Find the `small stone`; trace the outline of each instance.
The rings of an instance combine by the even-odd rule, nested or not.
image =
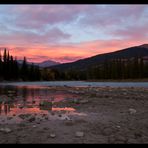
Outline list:
[[[36,124],[40,124],[40,121],[37,121]]]
[[[72,121],[66,121],[65,124],[67,126],[73,126],[74,124],[74,122]]]
[[[105,128],[103,131],[103,135],[107,136],[112,134],[113,133],[113,129],[111,128]]]
[[[13,131],[9,128],[0,128],[0,132],[9,133]]]
[[[48,120],[50,118],[46,117],[45,116],[45,120]]]
[[[72,120],[66,115],[63,115],[61,118],[60,116],[61,120]]]
[[[19,115],[18,116],[18,117],[24,120],[25,119],[31,116],[31,114],[21,114]]]
[[[56,114],[54,112],[50,112],[52,113],[50,114],[54,116]]]
[[[37,102],[34,100],[31,102],[34,104]]]
[[[35,128],[38,126],[34,125],[31,127]]]
[[[57,116],[62,117],[62,115],[60,114]]]
[[[56,136],[55,133],[50,133],[50,137],[53,138],[57,137]]]
[[[137,111],[135,109],[131,108],[129,110],[130,115],[131,114],[135,114]]]
[[[77,137],[84,137],[84,133],[79,131],[77,131],[75,135]]]
[[[80,103],[83,104],[90,102],[87,100],[81,100]]]
[[[30,122],[36,121],[34,120],[37,118],[34,117],[32,117],[27,120]]]
[[[7,117],[7,120],[9,120],[13,119],[13,117]]]

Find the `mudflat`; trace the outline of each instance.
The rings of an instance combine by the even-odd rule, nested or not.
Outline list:
[[[67,113],[63,110],[51,110],[49,114],[42,114],[40,115],[36,113],[28,114],[21,114],[16,118],[20,118],[21,122],[11,122],[18,116],[14,114],[10,117],[2,118],[0,115],[0,143],[54,143],[120,143],[148,143],[148,88],[142,88],[128,87],[124,88],[118,87],[64,87],[49,87],[53,91],[59,91],[68,92],[74,94],[79,95],[79,98],[71,98],[60,101],[54,103],[54,106],[65,108],[65,111],[69,106],[69,112],[71,111],[73,113]],[[72,111],[73,107],[76,111]]]

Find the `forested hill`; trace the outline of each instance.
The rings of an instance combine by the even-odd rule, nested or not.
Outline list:
[[[91,57],[79,60],[75,62],[62,64],[50,67],[51,68],[52,68],[62,71],[66,70],[75,69],[80,70],[78,69],[84,70],[88,68],[99,64],[105,61],[106,60],[117,59],[121,59],[121,58],[125,59],[129,59],[133,57],[147,57],[148,55],[148,46],[147,46],[148,44],[143,44],[145,45],[137,46],[136,46],[120,50],[113,52],[102,54],[101,54]]]

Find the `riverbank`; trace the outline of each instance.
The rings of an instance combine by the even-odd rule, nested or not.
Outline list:
[[[130,87],[80,87],[57,87],[49,87],[50,90],[55,91],[59,91],[68,92],[79,95],[79,99],[77,98],[72,98],[66,99],[57,103],[58,107],[68,107],[75,108],[77,112],[76,114],[64,114],[63,111],[57,112],[52,111],[51,114],[53,117],[45,115],[39,116],[36,114],[32,114],[27,116],[23,116],[23,122],[17,124],[13,124],[9,122],[16,116],[12,116],[12,118],[6,118],[3,124],[0,124],[0,143],[148,143],[148,99],[148,89],[142,87],[140,88]],[[60,118],[52,118],[56,116]],[[78,112],[81,115],[77,115]],[[54,105],[56,106],[56,102]]]
[[[101,79],[99,80],[86,80],[86,82],[148,82],[148,79]]]

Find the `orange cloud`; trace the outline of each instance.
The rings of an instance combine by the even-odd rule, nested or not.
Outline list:
[[[18,57],[18,59],[22,59],[25,55],[31,62],[40,62],[46,60],[53,60],[64,63],[67,62],[71,62],[80,59],[96,55],[98,54],[110,52],[126,48],[134,46],[136,46],[147,43],[147,40],[145,39],[141,40],[139,39],[135,40],[131,39],[132,40],[123,39],[119,40],[115,39],[117,40],[98,40],[85,42],[79,43],[74,43],[51,45],[42,46],[44,45],[37,46],[36,44],[33,48],[33,46],[23,47],[15,47],[15,45],[6,46],[10,49],[10,53],[13,55]]]

